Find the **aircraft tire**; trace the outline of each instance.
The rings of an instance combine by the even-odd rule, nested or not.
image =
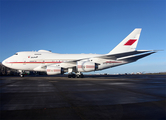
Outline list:
[[[81,73],[80,78],[84,78],[84,75],[82,74]]]
[[[77,76],[74,74],[72,74],[72,77],[75,78]]]
[[[21,73],[20,77],[24,77],[23,73],[22,75]]]
[[[71,78],[71,75],[68,75],[68,78]]]
[[[81,75],[77,75],[77,78],[83,78],[84,76],[82,73]]]

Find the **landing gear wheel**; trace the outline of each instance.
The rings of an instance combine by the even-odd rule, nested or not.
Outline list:
[[[19,73],[20,77],[24,77],[24,71],[23,70],[19,70]]]
[[[77,76],[74,74],[72,74],[72,77],[75,78]]]
[[[24,77],[23,73],[22,75],[21,73],[20,77]]]
[[[77,74],[77,78],[83,78],[85,76],[82,74]]]
[[[75,78],[77,76],[74,74],[70,74],[69,73],[68,78]]]
[[[80,78],[84,78],[84,75],[82,74],[81,73]]]
[[[71,78],[71,75],[68,75],[68,78]]]
[[[76,75],[77,78],[80,78],[80,75]]]

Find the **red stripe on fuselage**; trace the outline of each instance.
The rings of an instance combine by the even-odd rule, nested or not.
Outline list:
[[[18,64],[16,63],[20,64],[18,63],[25,63],[23,64],[27,63],[25,64],[32,63],[63,63],[61,62],[8,62],[6,63],[13,64]]]

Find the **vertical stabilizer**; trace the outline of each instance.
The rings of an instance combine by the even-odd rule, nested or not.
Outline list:
[[[142,29],[141,28],[137,28],[135,29],[124,39],[111,51],[107,54],[114,54],[126,52],[134,51],[136,49],[137,45],[140,35]]]

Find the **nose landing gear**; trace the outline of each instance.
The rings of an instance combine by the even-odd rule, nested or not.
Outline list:
[[[22,74],[20,74],[20,77],[24,77],[24,75]]]
[[[24,71],[20,70],[19,69],[20,77],[24,77]]]

